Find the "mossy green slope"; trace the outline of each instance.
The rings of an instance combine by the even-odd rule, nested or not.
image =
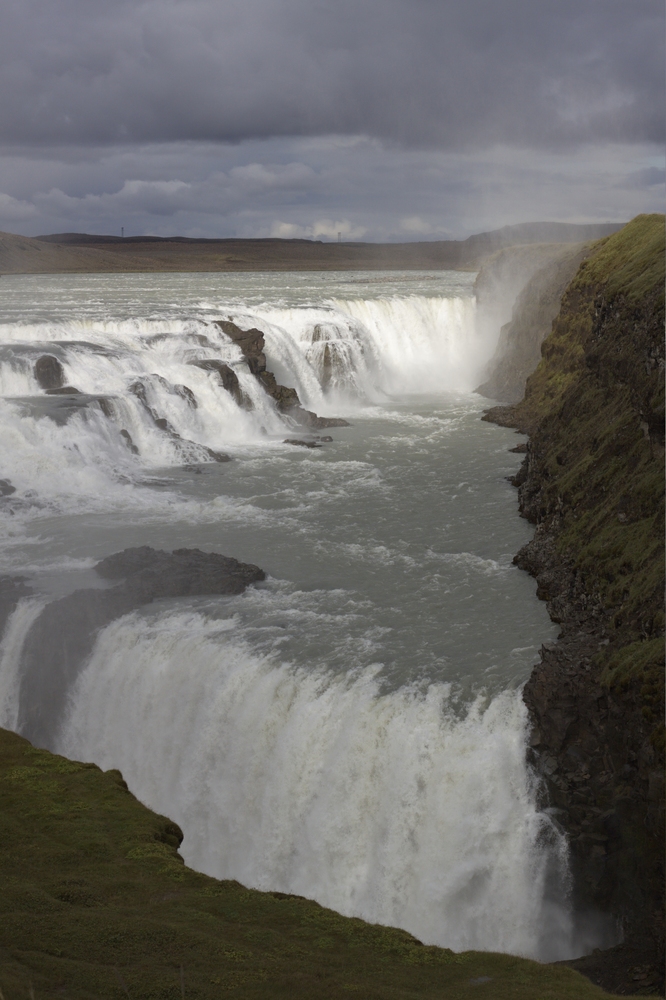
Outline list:
[[[306,899],[247,890],[236,882],[218,881],[188,869],[177,854],[180,832],[173,823],[142,806],[127,790],[119,772],[102,772],[94,765],[76,763],[33,747],[18,735],[0,729],[0,800],[2,891],[0,899],[0,986],[5,1000],[48,997],[177,1000],[181,998],[350,998],[477,998],[484,995],[497,1000],[591,1000],[608,996],[574,971],[504,955],[471,952],[460,954],[421,944],[405,932],[343,917]]]

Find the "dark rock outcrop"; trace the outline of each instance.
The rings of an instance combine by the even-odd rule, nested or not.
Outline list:
[[[263,333],[255,327],[244,331],[231,321],[219,320],[214,322],[241,350],[251,373],[256,376],[266,371],[266,357],[264,353],[265,338]]]
[[[196,401],[187,386],[173,386],[160,376],[154,374],[141,379],[137,379],[128,386],[128,391],[134,395],[140,401],[158,429],[168,435],[174,442],[178,442],[188,452],[187,459],[190,462],[206,458],[219,463],[230,461],[230,456],[212,449],[205,445],[190,441],[182,437],[167,419],[159,416],[156,410],[150,404],[147,397],[146,379],[156,381],[169,391],[173,390],[178,395],[187,398],[187,392],[191,395],[196,407]],[[127,441],[129,434],[121,431]],[[131,442],[132,449],[136,446]]]
[[[239,346],[251,372],[262,385],[267,394],[273,398],[279,411],[301,426],[316,430],[339,426],[348,426],[348,422],[341,418],[331,418],[321,417],[314,413],[303,408],[295,389],[278,384],[273,374],[266,369],[266,357],[264,351],[265,341],[264,334],[257,329],[243,330],[231,321],[218,320],[214,323],[235,343]]]
[[[307,448],[310,449],[320,448],[321,444],[314,440],[292,439],[285,439],[283,443]]]
[[[566,290],[550,337],[544,342],[542,363],[528,380],[524,399],[518,405],[491,410],[486,417],[531,434],[526,456],[516,480],[522,514],[536,525],[534,537],[513,560],[537,579],[537,595],[547,602],[551,618],[562,626],[557,644],[544,649],[523,693],[533,725],[531,740],[534,766],[541,772],[549,801],[570,838],[575,902],[579,911],[597,911],[611,916],[623,930],[623,946],[574,964],[607,988],[634,994],[649,980],[656,992],[663,983],[664,898],[663,835],[664,831],[663,728],[664,677],[663,432],[664,396],[664,219],[658,216],[642,216],[596,248]]]
[[[141,603],[158,598],[212,594],[240,594],[252,583],[266,579],[264,571],[255,565],[242,563],[233,558],[214,553],[207,553],[197,549],[177,549],[170,553],[144,546],[125,550],[102,559],[94,569],[104,579],[113,580],[126,579],[125,592],[148,595]]]
[[[53,390],[62,388],[65,383],[64,370],[62,365],[58,359],[52,355],[43,355],[35,361],[34,370],[34,375],[41,388],[45,390]]]
[[[194,394],[190,388],[183,384],[174,384],[173,388],[176,394],[185,400],[192,409],[197,409],[198,405]]]
[[[0,479],[0,497],[8,496],[14,494],[16,491],[16,487],[7,479]]]
[[[78,389],[72,386],[66,385],[68,386],[62,386],[58,388],[48,389],[45,390],[47,395],[73,395],[82,394],[81,390]]]
[[[46,746],[52,745],[59,726],[69,690],[94,645],[97,632],[115,619],[157,599],[214,594],[233,595],[241,593],[251,584],[265,579],[265,573],[259,567],[214,553],[206,553],[196,549],[179,549],[171,553],[144,547],[125,550],[101,560],[95,569],[103,579],[124,581],[106,589],[79,590],[46,606],[28,633],[23,649],[20,696],[19,730],[34,742]],[[12,583],[11,600],[20,585],[20,581]]]
[[[286,415],[292,419],[298,424],[311,430],[321,430],[336,427],[342,427],[349,426],[349,422],[341,418],[337,418],[321,417],[312,411],[308,411],[299,405],[290,408],[284,411]]]
[[[134,444],[133,440],[129,432],[125,429],[121,429],[120,434],[132,454],[138,455],[139,451],[138,447]]]

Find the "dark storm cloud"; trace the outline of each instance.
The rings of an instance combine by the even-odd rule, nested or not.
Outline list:
[[[662,138],[663,13],[655,0],[391,0],[54,0],[7,0],[0,18],[0,133],[6,142],[29,144],[233,141],[291,135],[364,134],[392,142],[453,150],[503,144],[552,148],[580,142],[656,142]]]

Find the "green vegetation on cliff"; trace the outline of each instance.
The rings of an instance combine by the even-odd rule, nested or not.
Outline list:
[[[664,216],[640,216],[598,246],[568,287],[551,334],[542,347],[542,361],[527,383],[524,400],[512,410],[511,421],[533,435],[531,447],[539,466],[540,488],[533,515],[538,522],[557,521],[557,551],[580,575],[581,587],[611,614],[613,630],[604,681],[625,684],[633,677],[644,680],[645,713],[651,718],[661,718],[663,684],[664,502]],[[632,645],[620,656],[617,650]]]
[[[470,952],[457,955],[445,949],[424,946],[405,932],[343,917],[303,898],[248,890],[235,882],[221,882],[186,868],[176,850],[182,836],[175,824],[143,807],[128,791],[118,771],[101,772],[95,765],[76,763],[36,748],[15,734],[0,729],[0,866],[3,890],[0,900],[0,987],[5,1000],[51,997],[173,1000],[224,997],[347,998],[476,998],[483,994],[497,1000],[590,1000],[609,996],[572,970],[502,955]]]

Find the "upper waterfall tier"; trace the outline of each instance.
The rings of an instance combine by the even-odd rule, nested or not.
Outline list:
[[[269,287],[256,275],[214,296],[209,277],[200,286],[192,280],[167,296],[164,277],[128,276],[119,292],[117,277],[111,296],[104,277],[39,279],[28,312],[18,310],[26,279],[10,278],[0,323],[0,474],[22,495],[31,490],[41,496],[52,494],[56,483],[68,493],[102,498],[144,470],[219,461],[245,447],[274,447],[326,425],[333,417],[404,394],[471,389],[494,345],[475,330],[475,301],[470,293],[472,276],[456,274],[448,285],[428,274],[404,287],[396,274],[358,289],[358,279],[317,282],[312,278]],[[256,329],[262,336],[260,373],[238,339],[227,333],[230,322],[241,330]],[[313,422],[312,412],[327,419]]]

